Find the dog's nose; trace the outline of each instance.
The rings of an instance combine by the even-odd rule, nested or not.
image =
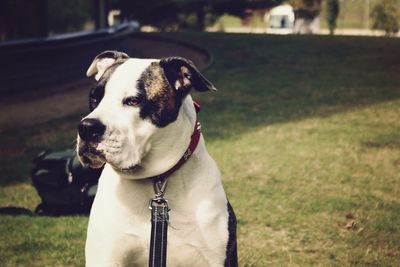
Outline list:
[[[80,137],[85,141],[93,141],[97,138],[101,137],[104,133],[106,128],[104,124],[102,124],[100,120],[91,118],[86,118],[81,121],[78,127],[78,132]]]

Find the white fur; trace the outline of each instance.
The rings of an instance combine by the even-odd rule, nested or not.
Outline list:
[[[150,213],[147,202],[154,196],[152,181],[144,178],[163,173],[172,167],[182,156],[189,144],[196,119],[196,115],[190,95],[185,98],[176,121],[163,128],[158,128],[149,121],[140,119],[138,108],[121,105],[123,97],[134,96],[137,92],[135,88],[136,81],[145,68],[154,60],[130,59],[117,68],[107,84],[104,97],[100,104],[87,118],[99,118],[107,127],[104,139],[97,148],[105,153],[107,163],[100,178],[97,192],[90,215],[85,252],[87,266],[148,266],[150,236]],[[215,163],[206,150],[204,139],[201,137],[197,148],[189,160],[176,172],[169,177],[165,196],[170,205],[170,224],[168,231],[167,266],[223,266],[225,258],[228,239],[228,223],[227,200],[220,179],[220,173]],[[132,173],[118,171],[135,164],[140,164],[142,168]]]

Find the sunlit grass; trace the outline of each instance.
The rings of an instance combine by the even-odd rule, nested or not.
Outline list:
[[[216,94],[197,94],[193,95],[203,106],[200,116],[209,152],[216,159],[223,175],[223,181],[230,200],[235,209],[239,223],[238,233],[240,266],[400,266],[400,174],[400,60],[399,39],[310,37],[296,36],[269,37],[260,35],[194,34],[187,33],[174,36],[198,43],[214,52],[215,62],[204,74],[220,89]],[[82,266],[83,252],[87,217],[20,217],[0,216],[0,258],[4,266]],[[40,202],[29,182],[29,163],[32,157],[43,148],[59,149],[73,147],[78,115],[34,127],[1,134],[0,144],[1,168],[0,206],[12,205],[33,208]]]
[[[240,219],[240,254],[246,259],[255,252],[256,266],[264,266],[272,262],[275,267],[291,263],[295,265],[319,265],[324,266],[335,263],[342,266],[357,261],[362,265],[373,263],[379,265],[391,264],[394,258],[387,255],[399,252],[399,227],[396,222],[400,220],[399,187],[398,183],[399,159],[399,147],[395,145],[399,137],[396,133],[382,140],[381,136],[398,128],[391,121],[381,122],[371,129],[371,121],[365,121],[365,116],[374,117],[396,116],[400,111],[400,100],[377,105],[359,110],[336,114],[325,118],[311,118],[300,121],[261,127],[227,143],[221,141],[209,142],[209,150],[216,158],[223,171],[225,184]],[[352,214],[356,223],[355,228],[350,230],[345,229],[347,214]],[[248,264],[248,260],[241,259],[242,265]],[[368,144],[378,142],[378,148]],[[393,110],[388,113],[387,106],[392,106]]]

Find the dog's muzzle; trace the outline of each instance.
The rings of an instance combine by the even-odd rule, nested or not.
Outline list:
[[[106,127],[100,120],[91,118],[86,118],[81,121],[78,127],[78,133],[80,138],[80,142],[78,144],[78,154],[82,162],[91,166],[91,167],[98,168],[104,164],[105,160],[104,156],[101,152],[96,149],[106,129]]]

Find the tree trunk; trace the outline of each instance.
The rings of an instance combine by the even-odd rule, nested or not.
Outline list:
[[[96,29],[100,29],[108,27],[107,16],[108,11],[107,2],[106,0],[94,0],[95,23],[95,27]]]
[[[204,7],[202,3],[199,3],[198,8],[197,6],[196,13],[197,21],[196,30],[201,31],[203,31],[205,28],[205,14]]]

